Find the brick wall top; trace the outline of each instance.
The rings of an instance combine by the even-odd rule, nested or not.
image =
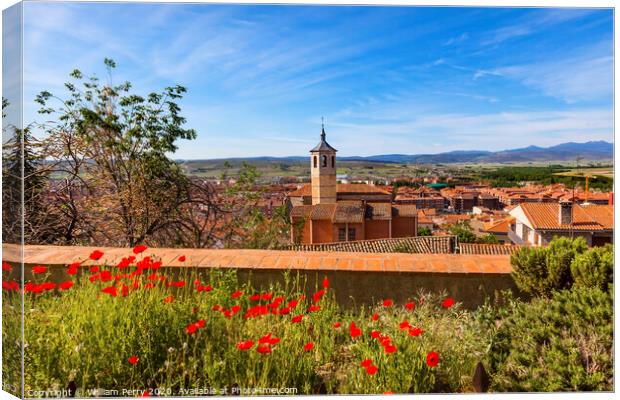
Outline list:
[[[508,255],[420,254],[396,253],[366,253],[344,252],[229,249],[193,249],[149,248],[137,258],[148,255],[162,261],[163,266],[178,267],[261,269],[284,269],[362,271],[404,272],[509,274],[512,270]],[[30,245],[24,247],[24,264],[63,265],[82,260],[87,265],[115,265],[124,257],[133,254],[130,248],[119,248],[66,246],[40,246]],[[20,246],[11,244],[3,244],[3,261],[20,262]],[[101,250],[104,254],[100,260],[94,261],[87,259],[93,250]],[[184,254],[186,261],[182,263],[177,259]]]

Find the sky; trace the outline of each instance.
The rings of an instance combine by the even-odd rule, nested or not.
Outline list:
[[[318,142],[323,116],[329,143],[343,156],[357,155],[438,153],[455,150],[500,150],[534,145],[547,146],[570,141],[613,140],[613,13],[610,9],[430,7],[214,5],[203,4],[75,3],[27,2],[24,6],[24,121],[44,121],[33,99],[44,89],[61,96],[66,95],[63,85],[73,68],[108,79],[102,61],[106,57],[116,60],[113,82],[131,81],[137,94],[146,94],[179,83],[189,90],[180,103],[187,127],[197,129],[197,140],[180,142],[175,159],[305,155]]]

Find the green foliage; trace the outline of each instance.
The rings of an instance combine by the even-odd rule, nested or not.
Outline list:
[[[613,245],[607,244],[603,247],[599,247],[590,249],[584,253],[576,255],[571,264],[571,271],[574,281],[575,286],[589,287],[593,288],[596,287],[602,290],[608,290],[613,283],[613,272],[614,262]]]
[[[431,236],[432,234],[432,232],[430,228],[426,227],[420,227],[417,232],[418,236]]]
[[[468,222],[460,222],[453,225],[448,228],[448,229],[452,235],[455,235],[460,243],[472,243],[476,242],[476,237],[471,227]]]
[[[477,238],[476,241],[477,243],[490,244],[498,244],[499,242],[497,238],[493,233],[488,233],[490,234],[487,234]]]
[[[583,253],[587,250],[587,244],[583,238],[572,239],[564,237],[555,237],[547,247],[522,247],[510,257],[513,268],[512,277],[521,291],[534,295],[550,296],[553,291],[570,288],[573,282],[573,278],[571,274],[571,264],[576,255]]]
[[[543,298],[534,299],[531,303],[523,303],[516,307],[512,315],[502,321],[490,350],[492,381],[492,390],[513,392],[530,391],[613,391],[613,301],[612,294],[596,288],[577,287],[572,290],[566,290],[556,293],[551,299]]]
[[[482,172],[479,178],[492,181],[494,187],[511,187],[516,186],[523,182],[534,182],[545,185],[558,183],[562,183],[569,187],[579,186],[585,188],[585,182],[584,178],[556,175],[553,174],[569,171],[571,169],[556,165],[545,167],[534,167],[530,166],[516,167],[503,167],[493,170],[489,170]],[[613,179],[603,176],[597,176],[595,180],[590,180],[590,188],[606,191],[613,190]]]

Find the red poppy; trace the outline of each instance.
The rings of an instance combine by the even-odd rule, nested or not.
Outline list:
[[[2,264],[2,271],[12,271],[12,266],[8,263],[5,261],[3,261]]]
[[[193,323],[188,325],[187,324],[186,331],[188,334],[192,334],[196,332],[199,327],[197,324]]]
[[[207,285],[203,287],[203,289],[205,292],[209,292],[213,290],[213,287],[211,285]]]
[[[387,336],[382,336],[380,337],[379,338],[380,344],[385,347],[391,345],[391,339]]]
[[[105,288],[101,290],[103,292],[112,296],[112,297],[116,297],[117,295],[117,291],[116,287],[112,286],[110,286]]]
[[[166,304],[171,303],[174,301],[174,296],[171,295],[169,296],[164,299],[164,303]]]
[[[396,352],[397,350],[396,346],[392,345],[388,345],[384,347],[385,352],[388,354],[390,354]]]
[[[231,294],[231,298],[235,299],[236,298],[240,297],[241,296],[243,292],[240,290],[239,290],[235,291],[235,292]]]
[[[424,332],[421,328],[417,327],[415,327],[410,329],[409,330],[409,336],[413,336],[415,337],[419,336]]]
[[[260,300],[260,294],[254,294],[249,296],[249,299],[253,301],[257,301]]]
[[[139,360],[139,357],[135,356],[132,356],[128,358],[128,362],[133,365],[137,364]]]
[[[254,342],[250,340],[248,341],[241,341],[236,344],[237,348],[241,350],[247,350],[253,347]]]
[[[429,352],[427,356],[427,358],[426,362],[429,367],[435,367],[439,362],[439,355],[435,352]]]
[[[313,349],[314,345],[314,343],[313,342],[309,342],[307,343],[303,346],[303,347],[305,351],[309,351]]]
[[[401,322],[399,326],[401,330],[408,329],[412,328],[411,327],[408,321],[405,321]]]
[[[297,315],[292,318],[292,322],[295,323],[300,323],[302,321],[303,317],[303,315]]]
[[[257,347],[257,351],[262,354],[267,354],[272,352],[271,347],[267,344],[265,344]]]
[[[350,331],[350,335],[353,339],[354,338],[361,336],[362,332],[361,329],[356,326],[354,322],[351,322],[349,329]]]
[[[174,283],[174,286],[177,287],[182,287],[186,285],[185,281],[178,281]]]
[[[288,307],[283,307],[279,312],[280,315],[288,315],[290,312],[290,308]]]
[[[324,294],[325,293],[324,290],[321,290],[317,292],[313,295],[313,302],[316,303],[319,301]]]
[[[205,326],[205,322],[204,319],[202,319],[198,321],[195,323],[199,326],[197,327],[203,328]]]
[[[181,255],[178,259],[179,262],[184,262],[186,261],[186,257],[185,255]]]
[[[310,311],[308,312],[314,312],[319,310],[320,308],[320,306],[316,305],[311,305],[308,310]]]
[[[78,270],[79,269],[72,264],[66,271],[68,275],[73,275],[77,274]]]
[[[298,304],[298,300],[294,299],[288,302],[288,307],[291,308],[295,308]]]
[[[405,303],[405,308],[409,310],[413,310],[415,307],[415,302],[410,302],[406,304]]]
[[[150,289],[154,287],[154,283],[153,282],[149,282],[147,283],[146,283],[144,287],[146,288],[144,289]]]
[[[260,297],[264,300],[270,300],[273,296],[273,294],[271,293],[262,293]]]
[[[133,253],[135,254],[139,254],[145,251],[148,247],[144,245],[138,245],[133,248]]]
[[[100,275],[101,279],[102,282],[106,282],[112,280],[112,276],[110,271],[108,270],[103,270]]]
[[[239,305],[234,305],[231,307],[231,311],[233,315],[239,312],[241,308],[241,306]]]
[[[374,330],[370,332],[370,335],[371,337],[376,339],[377,338],[380,336],[380,332],[376,330]]]
[[[387,299],[383,301],[383,306],[388,307],[392,306],[393,304],[393,300],[391,299]]]
[[[271,339],[271,333],[268,333],[260,338],[259,337],[258,343],[261,344],[269,343]]]
[[[324,289],[327,289],[329,286],[329,281],[327,277],[326,276],[323,280],[322,285]]]
[[[133,280],[132,284],[132,288],[135,289],[139,289],[140,285],[140,282],[137,280]]]
[[[455,304],[455,302],[453,298],[452,298],[449,297],[442,301],[442,307],[447,308],[449,308]]]
[[[90,272],[92,273],[96,273],[99,272],[99,266],[95,266],[97,265],[93,266],[90,268]]]
[[[42,265],[37,265],[32,267],[32,272],[35,274],[42,274],[46,272],[47,271],[47,267]]]
[[[99,250],[94,250],[89,256],[90,259],[93,260],[98,260],[102,257],[104,253]]]
[[[129,290],[128,286],[127,285],[123,285],[122,287],[121,294],[122,292],[122,297],[124,297],[128,296]]]
[[[221,305],[217,305],[217,304],[213,306],[212,309],[214,311],[220,311],[222,310],[222,306]]]
[[[335,329],[339,329],[341,327],[341,323],[339,322],[335,322],[333,325],[333,326]]]
[[[89,277],[89,280],[91,283],[95,281],[95,280],[99,280],[100,276],[100,274],[94,274]]]
[[[66,290],[70,288],[74,285],[74,282],[73,282],[69,280],[68,281],[62,282],[59,286],[60,290]]]
[[[282,340],[279,338],[274,337],[269,339],[269,344],[272,346],[280,342]]]
[[[365,368],[368,375],[374,375],[378,371],[378,367],[374,365],[370,365]]]
[[[371,365],[372,365],[372,360],[370,359],[366,359],[362,361],[360,365],[363,367],[367,367]]]
[[[379,319],[379,315],[376,313],[372,315],[371,318],[372,321],[377,321]]]

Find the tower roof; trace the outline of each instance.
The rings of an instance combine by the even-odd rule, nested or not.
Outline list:
[[[327,143],[326,139],[326,135],[323,124],[322,123],[321,139],[320,143],[312,149],[311,148],[310,152],[331,151],[336,152],[337,150]]]

